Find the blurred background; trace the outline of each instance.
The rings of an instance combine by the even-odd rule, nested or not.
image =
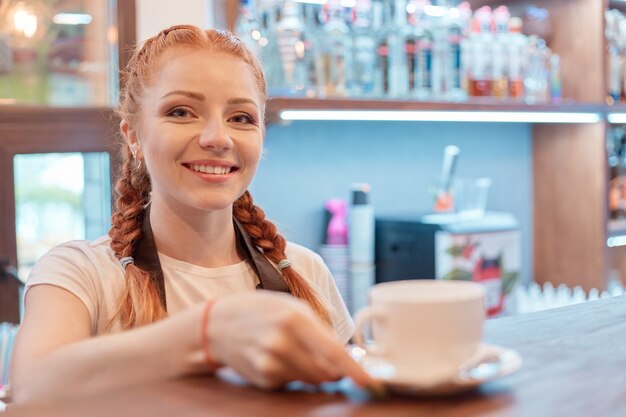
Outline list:
[[[625,92],[626,2],[586,0],[544,1],[327,0],[300,2],[285,0],[186,0],[174,3],[161,0],[0,0],[0,258],[4,272],[0,281],[0,320],[19,322],[19,289],[34,262],[51,247],[69,239],[93,239],[108,232],[112,177],[118,165],[116,120],[112,116],[119,90],[119,69],[126,63],[131,46],[170,25],[184,23],[235,30],[264,63],[270,95],[264,157],[251,188],[252,195],[288,239],[320,252],[334,273],[339,289],[353,311],[365,302],[367,289],[373,283],[396,279],[472,279],[490,287],[492,316],[510,311],[506,298],[516,287],[525,288],[532,282],[601,291],[621,287],[625,275],[626,213],[626,138],[622,124],[626,122]]]

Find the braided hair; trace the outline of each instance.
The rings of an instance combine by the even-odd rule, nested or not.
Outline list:
[[[264,255],[271,261],[277,264],[286,259],[285,251],[286,245],[286,241],[284,237],[279,234],[275,225],[266,219],[264,211],[253,203],[253,199],[248,190],[234,204],[234,214],[236,218],[243,226],[255,245],[263,250]],[[306,280],[289,265],[283,269],[281,274],[293,296],[306,300],[319,317],[330,324],[330,320],[327,307]]]

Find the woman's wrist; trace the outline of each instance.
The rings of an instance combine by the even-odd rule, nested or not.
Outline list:
[[[217,300],[215,299],[209,299],[204,305],[202,311],[202,316],[200,334],[200,338],[201,348],[204,355],[204,362],[208,370],[214,371],[222,366],[215,358],[212,352],[211,345],[211,341],[209,335],[209,326],[213,307]]]
[[[175,347],[178,351],[175,355],[176,368],[178,368],[177,375],[192,375],[214,372],[221,365],[213,356],[211,348],[211,340],[208,329],[210,324],[212,307],[214,300],[210,300],[204,303],[196,305],[183,312],[168,319],[170,325],[174,330],[168,333],[171,339],[167,342]],[[181,343],[182,339],[187,342]]]

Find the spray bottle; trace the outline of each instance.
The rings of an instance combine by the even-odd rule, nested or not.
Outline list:
[[[350,263],[348,251],[348,226],[346,217],[348,204],[346,200],[342,199],[329,199],[325,205],[327,217],[329,218],[325,233],[324,243],[319,247],[319,253],[334,278],[335,284],[345,304],[349,309],[351,304],[350,293],[351,292],[349,271]]]
[[[368,304],[368,290],[375,282],[374,257],[374,230],[375,224],[373,207],[369,202],[370,185],[362,183],[354,183],[352,187],[352,203],[348,216],[348,237],[350,264],[351,298],[351,313],[355,312]]]

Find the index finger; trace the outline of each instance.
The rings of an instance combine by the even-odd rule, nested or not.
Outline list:
[[[353,359],[344,346],[339,342],[330,329],[319,323],[318,331],[315,332],[315,337],[311,334],[304,335],[303,341],[307,346],[308,350],[334,366],[342,376],[350,377],[356,384],[364,388],[381,386],[381,383],[373,378]]]
[[[338,350],[330,353],[328,360],[336,364],[341,371],[342,374],[351,378],[355,384],[363,388],[370,388],[380,386],[381,382],[371,377],[352,357],[347,351],[345,347],[341,346]]]

